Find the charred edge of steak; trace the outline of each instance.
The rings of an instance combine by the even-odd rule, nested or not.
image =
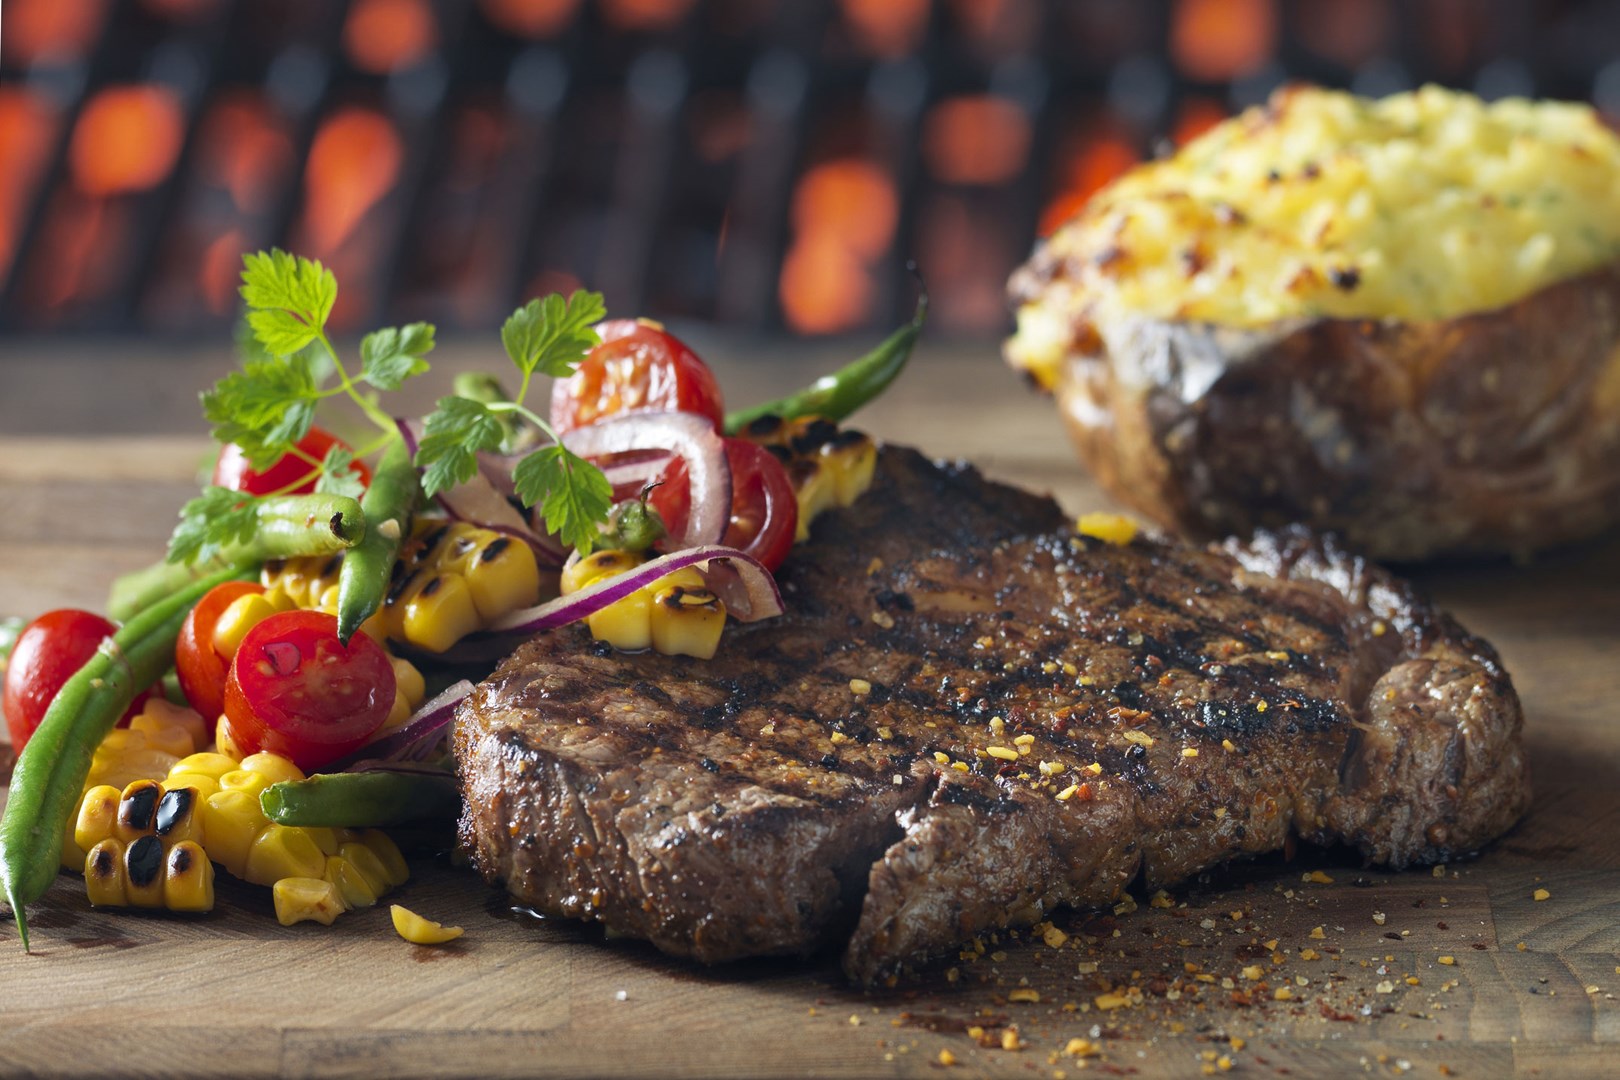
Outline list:
[[[1107,904],[1137,878],[1150,887],[1171,884],[1219,862],[1282,848],[1290,836],[1355,845],[1371,860],[1397,866],[1469,852],[1509,827],[1528,803],[1518,702],[1495,654],[1390,576],[1301,531],[1206,550],[1142,540],[1125,548],[1069,535],[1054,504],[903,451],[884,450],[873,490],[852,509],[825,515],[781,575],[789,614],[732,631],[715,660],[596,654],[576,628],[537,637],[507,660],[458,711],[454,747],[466,797],[460,836],[477,869],[541,911],[591,920],[701,962],[810,951],[846,936],[845,970],[871,984],[984,931],[1034,921],[1056,907]]]

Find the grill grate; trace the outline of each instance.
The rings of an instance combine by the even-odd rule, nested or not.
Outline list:
[[[1447,0],[1069,0],[713,0],[146,0],[107,5],[87,0],[8,0],[0,66],[0,330],[216,332],[233,317],[239,252],[276,243],[327,260],[345,286],[335,320],[341,328],[412,318],[483,329],[527,294],[582,283],[604,290],[614,310],[706,319],[756,332],[834,333],[893,323],[908,301],[903,262],[915,256],[937,298],[938,326],[961,334],[994,334],[1005,322],[1001,283],[1038,234],[1163,139],[1182,140],[1293,76],[1380,93],[1432,79],[1494,96],[1514,92],[1592,100],[1620,115],[1620,66],[1603,46],[1620,32],[1620,11],[1605,3]]]

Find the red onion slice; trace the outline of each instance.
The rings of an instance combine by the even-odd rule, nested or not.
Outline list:
[[[566,554],[565,549],[550,535],[534,528],[489,479],[481,462],[479,471],[466,482],[436,495],[435,499],[452,518],[520,540],[533,549],[542,566],[554,569],[560,567]],[[396,425],[413,457],[417,451],[424,425],[419,421],[396,418]]]
[[[565,433],[561,440],[572,452],[591,459],[631,451],[661,449],[685,459],[690,486],[691,510],[684,535],[670,539],[682,549],[720,543],[731,517],[731,476],[722,441],[708,418],[692,413],[674,411],[637,413],[612,418]]]
[[[492,633],[531,634],[576,622],[606,607],[667,574],[687,566],[697,566],[711,587],[725,601],[729,614],[746,623],[782,614],[782,600],[771,572],[751,556],[739,550],[718,545],[705,545],[662,556],[624,573],[598,581],[577,592],[503,617],[490,627]]]
[[[417,760],[430,755],[445,735],[459,703],[476,689],[469,680],[460,680],[421,706],[409,719],[393,732],[370,743],[317,771],[324,772],[351,771],[366,763]]]

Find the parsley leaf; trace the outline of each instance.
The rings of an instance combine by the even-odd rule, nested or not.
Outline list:
[[[317,339],[323,331],[336,299],[337,287],[335,276],[318,261],[293,256],[278,249],[244,256],[240,294],[250,309],[247,320],[259,342],[273,356],[284,356],[297,352]]]
[[[255,468],[266,468],[310,431],[320,393],[309,362],[303,355],[293,355],[245,362],[241,371],[230,373],[201,395],[204,414],[213,425],[213,436],[222,443],[238,443]]]
[[[496,451],[501,448],[505,433],[499,417],[482,403],[467,398],[452,396],[439,399],[436,410],[427,418],[425,431],[415,457],[415,464],[425,469],[422,480],[424,492],[429,497],[469,480],[477,471],[476,453],[480,451]]]
[[[180,521],[170,537],[167,562],[187,564],[210,559],[228,545],[251,542],[257,530],[256,500],[253,496],[224,487],[210,486],[203,489],[202,494],[186,503],[180,513]]]
[[[555,377],[567,376],[601,339],[592,325],[604,318],[606,311],[601,293],[577,290],[566,300],[559,294],[551,294],[542,299],[535,299],[515,311],[502,326],[502,341],[508,354],[525,378],[537,372]]]
[[[378,389],[388,391],[397,389],[406,379],[427,372],[429,365],[422,357],[434,348],[434,326],[424,322],[416,322],[401,328],[385,328],[366,335],[362,340],[360,348],[362,363],[360,378]]]
[[[612,501],[612,487],[600,469],[558,444],[540,449],[522,459],[512,473],[517,496],[527,505],[539,504],[547,528],[584,555],[589,554],[599,537],[597,523],[606,518]]]
[[[365,487],[358,472],[353,469],[354,453],[345,446],[334,444],[328,450],[320,466],[321,474],[315,485],[315,492],[347,496],[358,499],[365,493]]]

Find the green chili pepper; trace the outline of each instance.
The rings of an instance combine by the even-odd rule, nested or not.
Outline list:
[[[908,361],[924,324],[929,304],[927,293],[922,291],[913,318],[893,333],[872,351],[831,375],[824,376],[802,390],[783,398],[730,413],[725,417],[725,432],[734,436],[759,418],[771,416],[787,419],[805,416],[821,416],[835,421],[844,419],[875,398],[894,381]]]
[[[400,547],[408,531],[421,490],[417,471],[402,439],[392,443],[384,453],[360,504],[368,524],[364,538],[344,555],[338,580],[338,637],[345,645],[362,623],[381,608]]]
[[[97,652],[62,686],[17,760],[4,816],[0,816],[0,882],[12,909],[25,950],[29,947],[24,906],[42,897],[58,873],[64,828],[76,808],[95,750],[139,692],[158,680],[173,663],[175,642],[187,614],[210,588],[229,580],[249,580],[257,574],[256,565],[234,566],[202,579],[136,615],[98,648]]]
[[[379,827],[420,819],[451,817],[461,802],[455,780],[448,772],[442,775],[375,770],[362,772],[318,774],[301,781],[285,781],[267,787],[260,795],[261,808],[271,821],[283,825],[344,828]]]

